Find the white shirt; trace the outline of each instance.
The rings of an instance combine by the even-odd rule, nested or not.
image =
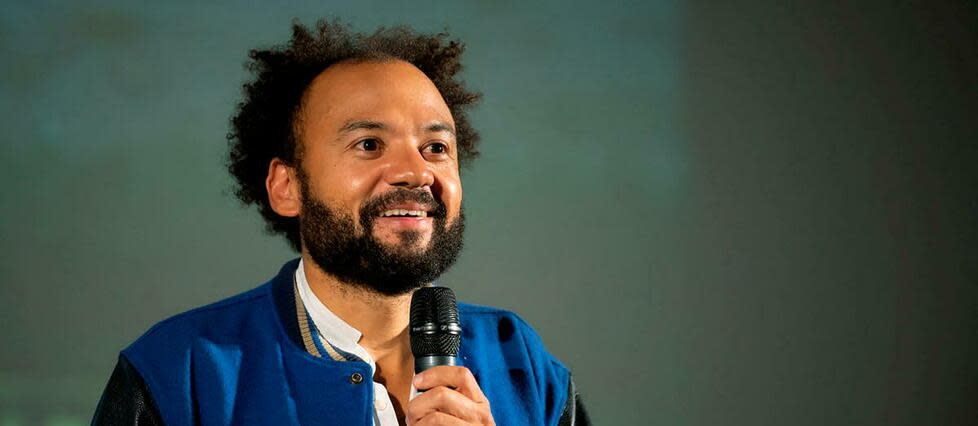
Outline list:
[[[329,344],[345,352],[355,355],[370,365],[372,378],[376,370],[375,362],[366,350],[358,344],[362,334],[333,313],[316,296],[309,285],[304,272],[303,262],[301,259],[295,273],[298,293],[310,317],[318,330],[320,338],[324,345]],[[373,424],[379,426],[397,426],[398,422],[396,414],[385,386],[375,381],[371,381],[374,392],[374,417]],[[411,400],[419,393],[412,384],[410,394]]]

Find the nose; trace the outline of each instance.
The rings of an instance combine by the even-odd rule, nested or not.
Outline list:
[[[429,162],[424,157],[414,146],[406,146],[393,152],[389,157],[390,163],[386,169],[384,178],[389,185],[408,188],[429,187],[434,184],[434,173]]]

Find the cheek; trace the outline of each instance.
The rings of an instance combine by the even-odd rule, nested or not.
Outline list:
[[[455,215],[459,211],[462,200],[462,188],[460,182],[456,175],[456,177],[452,179],[445,179],[442,185],[441,191],[442,189],[441,197],[449,211],[449,213]]]
[[[336,177],[337,190],[345,195],[349,200],[359,200],[371,193],[371,189],[375,186],[376,179],[357,173],[345,173]]]
[[[353,216],[355,223],[359,223],[359,210],[365,200],[369,196],[376,181],[374,176],[354,168],[333,167],[333,172],[322,174],[323,197],[327,200],[332,200],[335,208],[340,209]]]

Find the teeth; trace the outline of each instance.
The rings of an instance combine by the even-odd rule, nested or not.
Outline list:
[[[427,217],[427,212],[425,211],[410,210],[398,209],[391,209],[381,213],[380,217],[401,216],[406,216]]]

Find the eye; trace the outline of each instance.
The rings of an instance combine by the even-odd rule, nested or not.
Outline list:
[[[428,145],[425,147],[425,151],[432,154],[447,154],[448,150],[448,146],[443,143],[436,142]]]
[[[366,138],[357,142],[356,146],[365,151],[378,151],[380,148],[380,141],[376,139],[372,138]]]

